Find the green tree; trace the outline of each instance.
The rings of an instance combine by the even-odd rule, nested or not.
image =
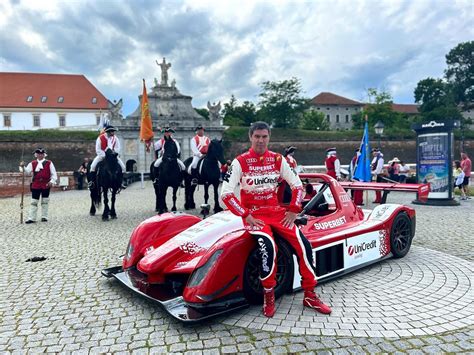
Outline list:
[[[363,111],[352,116],[353,124],[353,129],[362,129],[365,121],[364,117],[367,115],[368,119],[369,127],[373,127],[378,121],[382,121],[386,128],[392,129],[397,129],[410,128],[411,121],[408,116],[394,111],[392,107],[393,101],[391,94],[385,91],[378,92],[377,89],[370,88],[366,91],[370,102],[364,107]]]
[[[455,119],[462,119],[462,116],[455,102],[453,90],[453,86],[441,79],[428,78],[420,81],[414,91],[416,102],[421,104],[420,109],[421,116],[417,121],[441,121]]]
[[[231,126],[249,126],[251,123],[256,121],[257,112],[255,104],[249,101],[244,101],[242,105],[237,105],[237,100],[233,94],[229,102],[230,103],[225,103],[223,111],[224,124]]]
[[[260,107],[259,114],[259,118],[272,124],[276,127],[289,128],[296,128],[304,110],[308,107],[308,100],[301,96],[302,89],[300,81],[296,78],[291,78],[293,79],[274,82],[266,81],[261,84],[262,91],[259,95],[260,99],[258,106]]]
[[[209,120],[209,113],[208,109],[204,108],[195,108],[195,111],[202,116],[207,120]]]
[[[312,110],[308,110],[303,113],[300,123],[300,128],[306,130],[318,130],[325,131],[329,130],[329,123],[326,119],[324,113]]]
[[[445,77],[447,81],[452,87],[453,97],[456,104],[462,104],[465,110],[466,109],[474,105],[474,41],[460,43],[449,52],[446,56],[447,69],[445,71]]]

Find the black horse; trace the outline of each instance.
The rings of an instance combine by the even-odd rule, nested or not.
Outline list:
[[[155,190],[156,202],[155,210],[160,214],[168,211],[166,203],[166,195],[168,187],[172,187],[173,191],[173,197],[172,195],[173,204],[172,211],[177,211],[176,207],[177,191],[181,184],[183,179],[183,173],[178,164],[178,152],[177,147],[172,138],[165,137],[164,150],[164,154],[162,158],[162,162],[158,168],[155,168],[153,162],[150,167],[150,175]]]
[[[197,167],[198,171],[198,184],[204,185],[204,195],[205,203],[208,204],[209,194],[208,190],[211,184],[214,188],[214,199],[215,203],[214,208],[215,213],[222,211],[222,209],[219,204],[218,188],[220,181],[220,170],[219,163],[224,164],[226,163],[223,152],[222,140],[214,139],[209,144],[207,153],[204,158],[200,160]],[[188,174],[185,174],[185,210],[195,209],[194,194],[196,187],[191,184],[192,177]],[[189,158],[184,162],[187,170],[192,161],[192,158]]]
[[[122,169],[118,163],[117,156],[118,154],[109,149],[107,149],[105,153],[105,159],[97,165],[97,175],[88,171],[88,180],[90,183],[90,192],[91,200],[90,215],[94,216],[96,212],[96,207],[100,206],[101,200],[101,194],[103,194],[104,207],[102,215],[102,220],[107,221],[109,217],[113,219],[117,218],[115,207],[116,195],[121,187],[123,178]],[[111,190],[111,206],[109,209],[108,191]]]

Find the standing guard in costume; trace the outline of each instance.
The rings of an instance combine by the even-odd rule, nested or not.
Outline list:
[[[284,155],[285,158],[288,163],[288,164],[293,171],[298,172],[297,167],[297,162],[295,158],[294,157],[294,153],[297,148],[294,146],[289,146],[285,148]]]
[[[349,177],[351,181],[356,181],[359,179],[354,178],[355,170],[359,162],[359,158],[361,154],[359,147],[355,150],[355,154],[351,160],[349,167]],[[361,206],[363,205],[363,191],[361,190],[351,190],[351,196],[355,204]]]
[[[191,185],[197,185],[198,181],[198,175],[197,166],[200,159],[207,153],[208,147],[210,143],[210,138],[204,135],[204,128],[200,123],[196,128],[196,135],[192,139],[190,143],[191,150],[193,155],[192,163],[190,165],[188,169],[188,174],[192,175]]]
[[[24,162],[20,162],[20,172],[24,172],[28,174],[33,174],[32,181],[30,188],[32,194],[32,198],[28,218],[25,222],[26,224],[36,223],[39,200],[41,196],[41,222],[48,222],[48,214],[50,187],[57,183],[57,174],[54,165],[50,160],[46,160],[46,150],[42,148],[38,148],[33,152],[36,159],[29,163],[25,169]]]
[[[176,131],[168,126],[165,126],[161,131],[164,135],[164,137],[155,142],[154,147],[156,159],[154,163],[154,167],[158,168],[161,164],[164,152],[165,146],[165,139],[172,139],[176,145],[178,154],[179,157],[180,153],[180,145],[178,141],[172,137],[172,133]],[[185,171],[185,165],[178,157],[177,162],[181,169],[181,171]]]
[[[340,167],[340,162],[338,158],[337,157],[336,148],[328,148],[326,151],[327,156],[325,160],[325,164],[327,172],[327,175],[329,175],[334,178],[338,180],[340,180],[341,176]]]
[[[384,182],[383,177],[383,172],[384,160],[383,155],[380,150],[379,148],[374,148],[372,151],[373,155],[373,159],[371,163],[371,173],[376,181],[377,182]],[[375,201],[372,202],[374,203],[381,203],[382,198],[382,194],[381,191],[375,191],[376,197]]]
[[[95,181],[96,173],[96,169],[99,162],[105,158],[105,150],[110,149],[120,155],[121,149],[120,140],[114,135],[117,130],[114,126],[108,125],[104,129],[104,133],[100,134],[96,141],[96,153],[97,155],[94,159],[91,164],[90,171],[90,178],[89,185]],[[117,155],[117,160],[122,170],[122,174],[126,172],[126,167],[122,160]],[[122,188],[126,188],[123,185]]]
[[[222,200],[233,214],[242,217],[246,229],[257,240],[260,251],[261,273],[260,277],[264,292],[263,314],[268,317],[273,317],[275,310],[275,301],[274,288],[276,284],[276,265],[277,248],[273,233],[276,232],[293,247],[298,258],[304,293],[303,305],[325,314],[331,313],[331,309],[318,298],[314,291],[317,281],[312,259],[311,245],[294,223],[297,213],[301,211],[302,189],[302,183],[298,176],[293,172],[284,158],[280,154],[267,150],[270,138],[270,126],[264,122],[254,122],[250,128],[249,133],[251,148],[246,152],[234,159],[224,179],[221,194]],[[292,189],[292,198],[287,210],[279,205],[277,197],[277,187],[280,179],[285,179]],[[240,186],[240,200],[236,197],[234,190]]]

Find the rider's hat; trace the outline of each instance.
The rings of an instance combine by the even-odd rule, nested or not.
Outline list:
[[[285,151],[285,155],[287,155],[293,153],[297,148],[294,146],[288,146],[287,148],[286,146],[284,153]]]
[[[169,127],[170,126],[166,126],[161,129],[161,133],[172,132],[170,133],[175,133],[175,130]]]
[[[105,125],[104,132],[113,132],[118,130],[118,129],[111,125],[107,125],[106,127]]]
[[[32,153],[37,154],[46,154],[46,150],[44,148],[40,147],[39,147]]]
[[[373,148],[372,151],[372,153],[376,152],[380,152],[380,148]]]
[[[331,148],[326,149],[326,153],[329,154],[334,154],[336,153],[336,149],[335,147],[331,147]]]
[[[198,124],[195,129],[195,131],[197,131],[201,129],[205,130],[203,129],[205,128],[201,125],[203,124]]]

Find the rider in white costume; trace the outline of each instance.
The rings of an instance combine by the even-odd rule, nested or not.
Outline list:
[[[160,139],[154,143],[154,147],[157,158],[155,162],[154,161],[154,166],[157,168],[161,165],[165,147],[165,137],[170,138],[173,140],[176,145],[178,156],[180,153],[180,145],[178,141],[172,137],[172,133],[175,133],[175,130],[171,128],[168,125],[161,130],[162,133],[164,133],[164,137]],[[178,157],[177,161],[180,168],[182,172],[186,169],[184,164]]]

